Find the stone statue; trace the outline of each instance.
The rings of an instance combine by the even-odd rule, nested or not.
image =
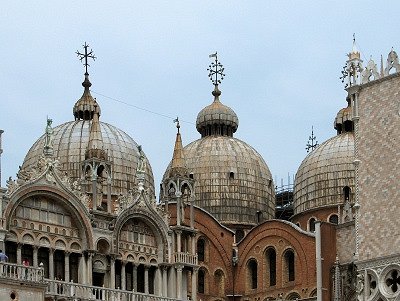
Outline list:
[[[53,153],[53,129],[51,125],[52,125],[52,119],[47,118],[47,125],[45,131],[45,140],[44,151],[45,155],[52,155]]]
[[[140,155],[137,167],[137,172],[144,173],[145,173],[146,165],[146,159],[142,151],[142,150],[141,146],[138,146],[138,148]]]

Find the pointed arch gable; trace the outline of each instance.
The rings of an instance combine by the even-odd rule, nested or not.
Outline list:
[[[86,244],[85,248],[89,249],[93,249],[93,233],[89,218],[87,214],[87,210],[81,202],[73,195],[60,189],[59,187],[51,185],[28,185],[30,186],[23,187],[14,194],[12,196],[4,211],[3,215],[5,222],[5,227],[8,231],[12,226],[12,216],[14,215],[17,208],[22,202],[31,197],[38,196],[42,196],[47,197],[63,204],[73,217],[78,226],[82,229],[82,238],[84,238]]]

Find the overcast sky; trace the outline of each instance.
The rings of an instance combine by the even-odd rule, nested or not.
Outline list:
[[[207,76],[210,53],[218,51],[226,76],[221,86],[221,101],[232,108],[239,116],[239,127],[235,136],[251,145],[263,156],[279,186],[282,178],[287,182],[288,172],[292,177],[306,154],[305,148],[312,125],[320,143],[335,135],[333,120],[339,109],[346,106],[344,88],[339,78],[348,53],[351,49],[353,32],[365,62],[372,56],[378,63],[383,53],[385,61],[391,47],[400,52],[399,1],[132,1],[12,1],[2,2],[0,14],[0,102],[0,129],[3,129],[2,185],[10,175],[14,177],[31,145],[44,133],[47,115],[53,119],[53,126],[73,120],[72,107],[82,94],[83,67],[74,53],[85,41],[92,47],[98,59],[92,63],[89,71],[93,94],[99,102],[102,112],[100,120],[114,125],[128,133],[143,149],[152,164],[156,188],[172,156],[176,129],[171,119],[179,115],[183,142],[185,145],[201,137],[195,127],[196,116],[201,109],[212,102],[212,85]],[[172,117],[168,118],[138,109],[134,106]],[[130,104],[126,105],[110,98]]]

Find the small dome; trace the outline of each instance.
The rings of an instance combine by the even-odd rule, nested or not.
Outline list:
[[[99,121],[103,144],[102,146],[107,153],[108,159],[112,165],[112,195],[119,196],[121,193],[126,194],[137,185],[136,176],[136,172],[140,154],[137,143],[131,137],[121,130],[109,124]],[[54,128],[53,137],[53,141],[54,157],[59,160],[62,170],[68,173],[69,176],[74,179],[80,179],[82,175],[81,163],[85,160],[85,154],[89,143],[91,120],[77,120],[62,124]],[[43,148],[45,144],[45,134],[34,143],[34,144],[28,152],[24,160],[22,168],[27,168],[35,166],[39,157],[43,154]],[[154,183],[152,171],[149,163],[146,159],[146,172],[144,186],[150,189],[151,195],[154,195]]]
[[[198,131],[203,137],[211,135],[216,135],[232,136],[236,132],[239,123],[238,118],[235,112],[229,107],[225,105],[220,102],[219,97],[221,93],[218,88],[218,85],[212,93],[214,95],[214,99],[213,103],[202,109],[199,113],[197,117],[196,123],[196,127]]]
[[[320,145],[305,158],[301,164],[296,174],[294,193],[294,213],[295,215],[303,212],[329,206],[336,206],[344,203],[343,192],[344,187],[348,187],[352,191],[354,191],[354,180],[355,178],[353,160],[354,162],[354,136],[352,132],[345,132],[326,141]]]
[[[338,135],[339,134],[343,132],[352,132],[353,130],[353,120],[352,122],[353,116],[352,111],[352,107],[348,106],[348,107],[342,109],[338,112],[334,122],[334,127],[337,131]]]
[[[196,181],[195,190],[195,204],[211,213],[217,219],[226,225],[256,225],[259,219],[264,220],[274,218],[275,204],[275,193],[271,174],[267,165],[259,153],[246,143],[236,138],[224,136],[208,136],[195,141],[184,147],[185,162],[190,176]],[[164,175],[164,180],[168,177],[171,163]]]

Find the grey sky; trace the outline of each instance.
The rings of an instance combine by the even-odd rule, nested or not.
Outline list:
[[[319,143],[335,135],[332,122],[338,110],[346,105],[343,85],[338,78],[352,44],[353,31],[365,62],[371,56],[379,63],[381,54],[386,58],[392,46],[400,52],[399,21],[400,2],[352,1],[97,1],[8,1],[1,4],[0,21],[0,84],[0,128],[5,130],[3,136],[2,185],[10,175],[14,177],[30,146],[43,134],[47,115],[52,118],[54,126],[73,120],[72,107],[81,94],[84,69],[74,53],[86,41],[93,49],[98,59],[92,63],[89,72],[93,90],[102,110],[101,121],[111,123],[128,133],[144,150],[152,166],[157,187],[171,158],[176,130],[171,119],[148,113],[103,97],[99,94],[183,120],[181,131],[184,145],[200,137],[194,125],[198,112],[212,101],[212,85],[207,76],[208,55],[217,50],[227,74],[220,88],[222,92],[221,101],[235,110],[239,118],[239,127],[235,136],[253,146],[265,159],[275,179],[286,178],[288,173],[293,175],[306,155],[305,146],[313,124]]]

